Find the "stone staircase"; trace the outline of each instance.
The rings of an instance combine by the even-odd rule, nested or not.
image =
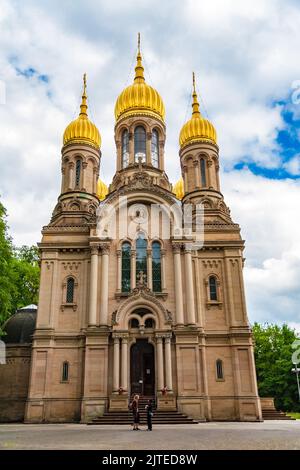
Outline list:
[[[285,412],[275,410],[263,409],[262,410],[262,416],[263,420],[294,420],[296,419],[290,416],[287,416]]]
[[[157,424],[167,424],[171,425],[184,424],[195,424],[199,422],[182,414],[177,411],[172,411],[156,410],[154,405],[153,410],[154,415],[152,419],[153,427]],[[131,410],[125,411],[112,411],[108,410],[110,411],[105,412],[103,416],[93,419],[89,424],[114,425],[125,425],[130,426],[133,422],[133,418]],[[147,425],[147,414],[145,408],[149,399],[152,399],[152,402],[155,403],[154,397],[141,397],[139,401],[140,423],[141,427]]]
[[[263,420],[293,420],[295,419],[291,417],[286,415],[286,413],[281,411],[277,411],[274,402],[274,398],[272,397],[261,397],[260,399],[262,412],[262,416]]]

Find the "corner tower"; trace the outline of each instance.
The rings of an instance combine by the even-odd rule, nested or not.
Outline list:
[[[89,120],[87,111],[86,74],[84,74],[83,81],[83,90],[79,116],[68,125],[64,132],[63,138],[62,157],[62,164],[61,169],[62,175],[61,192],[50,222],[58,226],[67,222],[71,224],[80,224],[88,221],[95,212],[99,202],[97,195],[97,184],[99,173],[101,154],[100,148],[101,142],[101,138],[100,133],[95,124]]]

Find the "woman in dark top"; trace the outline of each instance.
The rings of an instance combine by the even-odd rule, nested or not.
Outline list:
[[[148,400],[148,404],[146,406],[147,415],[147,419],[148,431],[152,431],[152,424],[153,410],[152,399]]]
[[[139,399],[139,395],[135,395],[131,406],[133,415],[133,430],[139,430],[138,424],[139,424],[140,419],[138,405]]]

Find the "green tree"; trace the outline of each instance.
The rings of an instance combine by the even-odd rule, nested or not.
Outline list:
[[[14,277],[15,293],[13,297],[13,311],[29,304],[37,304],[38,300],[39,281],[40,273],[38,252],[38,248],[35,246],[23,246],[20,248],[15,248],[14,253],[15,255],[12,262],[13,275]]]
[[[13,252],[12,241],[8,234],[7,219],[7,214],[5,208],[0,201],[0,335],[1,333],[1,327],[10,314],[11,314],[13,302],[13,298],[16,292],[14,283],[12,281],[13,273],[12,268]]]
[[[255,323],[253,327],[253,332],[255,344],[255,357],[259,394],[262,398],[270,396],[275,398],[275,404],[278,409],[285,411],[300,411],[298,392],[295,374],[291,372],[293,366],[291,358],[294,351],[292,347],[293,342],[298,338],[296,332],[285,324],[281,326],[274,324],[268,324],[262,325]]]
[[[12,240],[8,233],[7,218],[7,212],[0,201],[0,337],[3,333],[1,328],[10,315],[12,315],[19,308],[33,303],[37,303],[38,299],[39,279],[40,273],[39,264],[38,249],[35,245],[30,247],[24,246],[17,248],[13,247]]]

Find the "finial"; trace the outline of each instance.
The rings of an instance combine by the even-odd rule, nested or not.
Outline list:
[[[193,79],[193,100],[192,109],[193,107],[192,117],[196,117],[200,116],[199,105],[199,104],[197,96],[195,81],[195,74],[193,71],[192,75]]]
[[[192,72],[193,82],[193,93],[196,93],[195,82],[195,74],[196,73]]]
[[[87,107],[88,109],[87,103],[86,84],[86,73],[84,73],[83,78],[83,88],[82,101],[80,107],[80,116],[82,119],[86,119],[88,115],[87,114]]]
[[[133,80],[141,82],[145,80],[144,77],[144,69],[142,63],[142,58],[140,48],[140,33],[138,33],[138,47],[137,60],[137,64],[135,68],[135,79]]]
[[[140,54],[140,32],[138,32],[138,54]]]
[[[83,92],[84,96],[86,93],[86,73],[84,73],[83,77],[83,81],[84,85]]]

